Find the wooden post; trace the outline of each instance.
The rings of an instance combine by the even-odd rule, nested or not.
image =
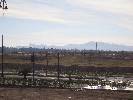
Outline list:
[[[96,41],[96,51],[94,55],[94,65],[96,63],[97,59],[98,55],[97,57],[98,51],[98,43]]]
[[[33,82],[34,82],[35,70],[35,55],[33,51],[31,58],[31,61],[33,65],[32,69],[33,77]]]
[[[69,86],[71,83],[71,79],[72,69],[71,71],[72,67],[73,66],[69,66]]]
[[[96,43],[96,52],[97,54],[98,46],[97,41]]]
[[[4,53],[3,47],[4,49],[3,44],[3,34],[2,37],[2,65],[1,72],[2,70],[1,77],[4,77],[3,68],[3,60],[4,62],[3,55],[3,51]]]
[[[46,52],[46,64],[47,62],[46,67],[46,75],[47,77],[48,69],[48,62],[49,64],[48,59],[48,52]]]
[[[59,78],[60,76],[60,70],[59,66],[60,68],[59,64],[60,62],[59,53],[59,51],[57,55],[58,57],[58,70],[57,68],[58,76],[58,81],[60,82]]]

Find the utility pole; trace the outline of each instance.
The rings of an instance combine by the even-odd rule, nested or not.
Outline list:
[[[94,60],[94,65],[97,59],[97,55],[98,47],[98,43],[96,41],[94,53],[94,58],[93,56]]]
[[[33,65],[32,69],[33,77],[33,82],[34,82],[35,70],[35,55],[33,51],[31,58],[31,61]]]
[[[60,68],[59,64],[60,62],[59,53],[59,51],[57,55],[58,57],[58,70],[57,68],[58,74],[58,80],[60,85],[60,78],[59,80],[60,74],[60,70],[59,66]]]
[[[96,41],[96,52],[97,54],[98,47],[98,43]]]
[[[46,64],[47,62],[46,67],[46,75],[47,77],[48,69],[48,62],[49,64],[48,59],[48,52],[46,52]]]
[[[3,58],[3,54],[4,50],[3,49],[4,49],[3,44],[3,34],[2,36],[2,56],[1,54],[2,60],[2,65],[1,72],[2,70],[1,77],[4,77],[3,68],[3,60],[4,62]]]
[[[71,80],[72,70],[72,66],[69,66],[69,85],[71,84],[72,78]]]
[[[4,77],[3,68],[3,60],[4,62],[3,57],[4,53],[3,55],[4,50],[3,41],[3,34],[2,36],[2,48],[1,46],[2,50],[2,56],[1,54],[2,59],[1,57],[2,61],[2,63],[1,61],[2,65],[1,72],[2,70],[1,74],[1,77]],[[8,9],[7,5],[6,0],[0,0],[0,8],[4,10],[3,11]],[[3,14],[4,16],[4,13]]]

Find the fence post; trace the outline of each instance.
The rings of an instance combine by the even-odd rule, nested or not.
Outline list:
[[[60,65],[60,60],[59,55],[60,57],[59,51],[57,55],[58,57],[58,70],[57,68],[58,77],[58,81],[60,86],[60,69],[59,66],[60,67],[59,63]]]
[[[46,64],[47,62],[46,67],[46,75],[47,77],[48,69],[48,62],[49,64],[48,59],[48,52],[46,52]]]
[[[33,79],[33,84],[34,82],[35,70],[35,55],[33,51],[31,58],[32,66]]]
[[[2,69],[1,67],[2,74],[1,72],[1,77],[4,77],[3,68],[3,60],[4,62],[3,55],[3,51],[4,53],[3,47],[4,49],[3,44],[3,34],[2,36],[2,56],[1,54],[2,58]]]

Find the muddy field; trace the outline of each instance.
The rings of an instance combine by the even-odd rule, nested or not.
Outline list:
[[[34,88],[0,88],[0,100],[133,100],[133,92],[125,91],[116,91],[100,90],[88,90],[78,91],[67,89],[48,89],[42,88],[44,89]]]

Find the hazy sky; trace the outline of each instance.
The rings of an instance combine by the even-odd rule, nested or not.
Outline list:
[[[11,46],[22,45],[29,45],[30,43],[41,44],[58,45],[62,45],[72,43],[85,43],[91,41],[96,41],[113,43],[122,44],[133,45],[133,0],[6,0],[8,4],[8,9],[3,17],[3,12],[0,8],[0,31],[1,35],[3,32],[5,39],[5,45]]]

